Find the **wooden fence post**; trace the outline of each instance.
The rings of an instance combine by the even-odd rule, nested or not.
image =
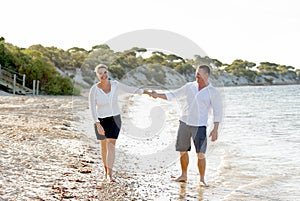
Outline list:
[[[33,80],[33,95],[35,95],[35,90],[36,84],[36,80]]]
[[[25,80],[26,76],[27,75],[23,74],[23,83],[22,83],[25,88]]]
[[[39,95],[39,82],[41,81],[37,80],[36,94],[37,95]]]
[[[13,77],[13,93],[15,96],[16,86],[16,74],[14,74]]]

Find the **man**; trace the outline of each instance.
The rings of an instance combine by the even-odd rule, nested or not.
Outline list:
[[[209,136],[212,141],[216,141],[218,137],[218,130],[219,124],[222,118],[222,101],[219,93],[209,82],[210,68],[206,65],[201,65],[197,68],[195,76],[197,81],[188,83],[173,92],[165,93],[158,93],[153,91],[150,95],[155,98],[159,98],[167,100],[171,100],[177,98],[184,98],[185,102],[180,119],[180,123],[177,135],[176,150],[180,152],[180,159],[182,174],[175,180],[179,182],[187,182],[187,171],[189,160],[188,152],[191,148],[191,137],[193,140],[198,159],[198,167],[200,175],[200,185],[207,186],[205,182],[205,173],[206,165],[205,154],[207,145],[206,130],[208,119],[208,113],[211,108],[213,111],[213,116],[214,126]]]

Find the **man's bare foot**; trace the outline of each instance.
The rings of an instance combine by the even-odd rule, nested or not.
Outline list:
[[[176,179],[174,180],[177,182],[186,182],[187,181],[187,177],[186,176],[182,176],[182,175]]]
[[[203,181],[200,181],[200,186],[203,187],[208,187],[210,186]]]

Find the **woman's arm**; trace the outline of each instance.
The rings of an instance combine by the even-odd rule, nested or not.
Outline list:
[[[96,95],[95,89],[97,89],[93,86],[90,90],[89,95],[89,106],[94,122],[99,122],[97,113],[96,108],[96,99],[95,95]]]
[[[93,120],[94,120],[95,124],[97,127],[98,133],[102,135],[105,135],[105,132],[102,126],[99,121],[96,109],[96,90],[95,92],[96,87],[92,87],[90,90],[89,97],[89,105]]]
[[[141,88],[140,88],[129,86],[120,82],[117,82],[118,89],[123,92],[128,93],[142,94],[146,93],[144,94],[148,93],[146,92]]]

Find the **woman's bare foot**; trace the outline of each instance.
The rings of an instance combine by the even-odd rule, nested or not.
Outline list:
[[[108,174],[106,170],[101,176],[103,181],[107,180]]]
[[[108,178],[108,180],[110,183],[115,182],[117,181],[111,176],[113,175],[109,175]]]
[[[103,188],[102,184],[97,184],[96,187],[96,189],[102,189]]]
[[[186,182],[187,181],[187,177],[182,175],[175,180],[177,182]]]

